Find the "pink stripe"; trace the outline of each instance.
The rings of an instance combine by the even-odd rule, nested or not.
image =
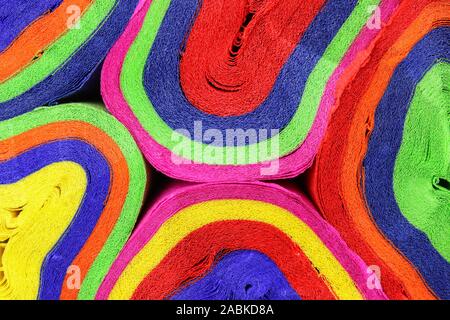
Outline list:
[[[365,298],[379,300],[387,298],[382,290],[372,290],[367,287],[367,266],[358,255],[352,252],[340,237],[337,231],[324,220],[320,216],[314,208],[304,196],[296,192],[290,191],[278,185],[259,182],[253,183],[211,183],[203,185],[189,184],[174,185],[163,193],[147,213],[142,221],[115,261],[98,291],[96,299],[107,299],[111,291],[125,268],[133,258],[140,251],[159,229],[163,223],[169,219],[182,209],[194,204],[212,200],[225,199],[239,199],[254,200],[274,204],[287,210],[296,216],[310,227],[323,242],[349,274],[355,282]]]
[[[147,159],[157,169],[173,178],[196,182],[223,181],[249,181],[257,179],[280,179],[294,177],[310,167],[324,135],[331,107],[335,100],[335,92],[341,76],[348,67],[354,62],[359,64],[363,62],[363,57],[368,54],[370,44],[380,30],[371,30],[364,28],[349,50],[329,81],[312,127],[303,144],[295,151],[279,160],[279,173],[269,176],[261,176],[261,168],[267,168],[269,164],[256,164],[236,166],[227,166],[200,164],[185,164],[181,165],[173,163],[171,151],[160,145],[147,133],[133,113],[123,96],[120,87],[120,74],[125,57],[130,47],[140,30],[152,0],[142,0],[138,10],[125,31],[108,55],[103,68],[101,90],[104,101],[110,112],[129,128]],[[382,21],[386,23],[398,4],[399,0],[384,0],[381,6]]]

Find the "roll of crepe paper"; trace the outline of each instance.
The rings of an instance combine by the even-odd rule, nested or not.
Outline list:
[[[369,59],[345,90],[337,104],[310,180],[311,191],[317,205],[324,216],[341,234],[350,247],[369,264],[380,267],[383,288],[389,297],[397,299],[428,299],[437,298],[450,299],[450,203],[449,183],[450,179],[449,81],[450,77],[449,52],[450,22],[450,6],[448,1],[414,1],[414,7],[410,1],[404,1],[389,25],[382,31]]]
[[[2,18],[0,24],[0,120],[11,118],[43,105],[54,105],[59,100],[81,89],[91,75],[98,67],[111,47],[123,31],[134,11],[139,0],[42,0],[38,1],[16,0],[0,0],[0,13]]]
[[[114,263],[98,291],[96,299],[229,299],[238,298],[261,299],[265,298],[282,299],[385,299],[385,295],[363,261],[347,247],[338,234],[326,221],[322,219],[305,197],[297,192],[275,184],[242,182],[238,183],[211,183],[200,185],[177,185],[167,189],[155,202],[140,223]],[[253,262],[259,266],[246,267]],[[269,266],[262,269],[259,265]]]
[[[146,179],[145,167],[142,156],[128,131],[116,120],[104,111],[89,105],[72,104],[48,108],[39,108],[29,113],[0,123],[0,299],[60,299],[93,298],[101,282],[133,228],[142,202]]]
[[[399,0],[332,0],[328,1],[266,0],[199,1],[193,0],[143,0],[124,33],[106,58],[102,72],[102,95],[109,110],[129,128],[147,158],[157,169],[174,178],[199,182],[249,181],[286,178],[296,176],[310,166],[325,130],[331,103],[335,97],[336,85],[347,79],[342,76],[357,70],[370,50],[372,41],[380,30],[367,23],[377,4],[383,8],[379,17],[381,25],[389,18],[398,5]]]

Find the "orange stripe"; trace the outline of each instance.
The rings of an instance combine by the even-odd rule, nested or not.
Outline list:
[[[78,6],[82,15],[94,0],[64,0],[60,6],[56,10],[41,17],[28,26],[14,41],[7,49],[0,54],[0,84],[18,73],[28,65],[36,58],[39,58],[48,46],[53,43],[68,30],[67,23],[70,16],[67,12],[67,8],[73,5]]]
[[[347,93],[347,97],[364,94],[358,101],[356,106],[339,106],[339,99],[336,103],[337,110],[333,118],[339,122],[347,123],[348,130],[337,125],[328,132],[312,173],[308,178],[312,188],[313,197],[326,218],[333,222],[337,229],[353,229],[353,236],[361,241],[350,246],[363,257],[372,257],[368,263],[377,262],[373,255],[379,258],[379,262],[387,265],[390,270],[385,271],[385,282],[391,272],[402,282],[406,289],[408,297],[415,299],[436,299],[420,275],[404,256],[383,236],[372,219],[364,198],[364,190],[360,190],[361,182],[358,177],[364,178],[364,172],[360,172],[361,164],[367,149],[367,143],[374,119],[376,107],[381,99],[393,73],[398,65],[407,55],[418,41],[431,30],[448,21],[448,1],[440,1],[430,2],[421,12],[420,7],[424,6],[424,1],[418,2],[413,7],[411,1],[404,1],[391,22],[392,26],[387,26],[387,31],[393,28],[403,33],[378,61],[373,59],[367,63],[374,69],[366,71],[365,75],[372,71],[371,81],[367,88],[364,92]],[[327,163],[338,171],[337,194],[343,201],[341,205],[327,203],[327,191],[322,189],[327,185],[327,172],[321,167],[327,167]],[[406,28],[399,28],[396,21],[404,19],[411,11],[418,12],[418,17]],[[343,139],[342,149],[333,150],[336,139]],[[388,39],[381,37],[376,45],[384,46]],[[386,292],[391,296],[397,297],[403,292]],[[338,210],[342,216],[330,217],[330,213],[339,215]],[[345,89],[352,91],[354,85]],[[345,103],[349,103],[349,99]]]
[[[0,161],[6,160],[14,157],[35,146],[43,144],[52,141],[71,138],[85,141],[94,146],[107,159],[112,173],[110,190],[108,199],[102,214],[99,219],[93,231],[82,249],[74,260],[72,264],[78,266],[81,271],[81,280],[83,280],[87,272],[104,245],[109,235],[113,229],[120,215],[128,192],[129,180],[129,174],[127,162],[120,149],[113,139],[100,129],[84,122],[78,121],[67,121],[65,122],[53,123],[36,128],[16,136],[0,142]],[[63,285],[61,296],[62,299],[76,299],[78,294],[78,290],[69,290]]]
[[[350,127],[349,136],[354,137],[349,142],[343,158],[343,178],[342,190],[345,199],[351,199],[358,187],[354,178],[354,163],[361,163],[367,151],[367,140],[369,136],[365,134],[367,127],[366,119],[372,131],[376,109],[398,64],[405,59],[417,42],[438,25],[439,19],[444,26],[448,15],[449,4],[441,1],[440,3],[433,3],[426,7],[420,15],[402,35],[400,39],[387,53],[383,58],[368,89],[356,107],[357,112]],[[424,299],[436,299],[419,273],[401,253],[393,249],[394,247],[383,235],[378,229],[369,212],[364,198],[359,197],[347,203],[350,212],[355,213],[352,217],[357,229],[365,231],[360,233],[370,245],[395,273],[399,274],[414,297]]]

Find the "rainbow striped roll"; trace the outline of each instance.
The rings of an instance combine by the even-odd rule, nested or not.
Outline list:
[[[110,115],[92,105],[71,104],[50,108],[41,108],[24,115],[0,123],[0,299],[60,299],[93,298],[106,273],[130,234],[140,209],[145,188],[146,174],[143,158],[132,138],[124,127]]]
[[[378,285],[378,279],[362,261],[359,257],[349,250],[336,231],[322,219],[303,195],[274,184],[258,183],[210,183],[203,185],[184,185],[168,188],[149,210],[112,266],[97,294],[96,299],[385,299],[385,295]]]
[[[0,111],[0,121],[20,115],[40,106],[56,104],[60,100],[90,84],[86,82],[96,70],[129,21],[139,0],[41,0],[37,1],[21,0],[0,0]]]
[[[373,28],[370,18],[376,10],[380,25],[391,16],[398,4],[399,0],[321,0],[309,2],[295,0],[233,1],[159,0],[143,0],[124,33],[108,55],[102,73],[102,95],[109,110],[130,129],[144,154],[154,167],[171,177],[198,182],[249,181],[286,178],[296,176],[311,165],[325,130],[332,102],[335,98],[338,84],[347,81],[364,61],[380,28]]]
[[[415,2],[413,7],[409,0],[402,3],[397,13],[381,33],[370,57],[352,81],[343,91],[317,159],[310,185],[317,205],[325,217],[341,234],[350,247],[370,265],[377,265],[381,270],[383,289],[390,298],[401,299],[450,299],[450,196],[450,131],[449,122],[450,44],[450,4],[446,1],[420,0]]]

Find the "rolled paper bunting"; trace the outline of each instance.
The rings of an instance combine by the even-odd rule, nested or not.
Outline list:
[[[210,183],[202,185],[175,185],[165,191],[146,214],[112,266],[97,293],[96,299],[268,299],[382,299],[386,298],[375,276],[356,254],[351,251],[332,227],[322,219],[303,195],[275,184],[242,182],[238,183]],[[254,267],[257,263],[268,268]]]
[[[128,131],[116,120],[104,111],[92,105],[69,104],[50,108],[40,108],[21,116],[0,123],[0,299],[60,299],[93,298],[109,268],[132,231],[142,203],[146,180],[146,171],[142,156]]]
[[[18,0],[0,0],[0,31],[0,121],[20,115],[40,106],[55,104],[61,99],[81,89],[100,64],[125,27],[140,0],[42,0],[38,1]]]
[[[380,29],[367,23],[375,8],[380,9],[379,23],[384,24],[397,8],[400,0],[322,0],[309,2],[293,0],[230,0],[226,1],[166,0],[142,0],[127,28],[107,57],[102,70],[102,95],[109,110],[129,128],[146,157],[154,167],[171,177],[196,182],[224,182],[278,179],[296,176],[311,165],[325,131],[330,110],[339,84],[345,83],[364,61]]]
[[[332,118],[309,181],[312,195],[323,216],[338,230],[350,247],[368,264],[377,266],[380,271],[383,288],[388,296],[395,299],[450,299],[450,157],[449,97],[450,67],[449,61],[450,55],[450,6],[448,1],[427,1],[402,2],[393,20],[383,29],[370,57],[351,82],[343,91]]]

